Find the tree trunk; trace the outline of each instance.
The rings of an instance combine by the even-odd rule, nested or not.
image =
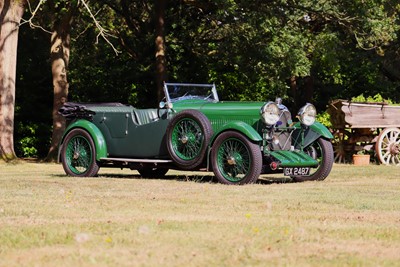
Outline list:
[[[67,78],[67,70],[69,62],[70,52],[70,33],[73,14],[76,9],[74,8],[69,8],[70,12],[59,22],[55,24],[54,30],[51,39],[51,64],[53,80],[53,88],[54,92],[52,118],[53,116],[53,130],[50,149],[46,158],[46,161],[57,161],[58,147],[65,129],[65,119],[57,112],[67,100],[69,85]]]
[[[291,92],[293,96],[294,104],[293,110],[296,111],[300,108],[307,103],[311,103],[314,91],[314,80],[311,76],[307,76],[303,78],[295,77],[297,76],[292,76],[290,79],[290,86]]]
[[[164,33],[165,16],[166,0],[156,0],[155,3],[156,33],[155,43],[156,49],[155,58],[156,56],[156,72],[157,94],[157,100],[160,101],[163,96],[163,83],[166,79],[166,69],[165,46],[165,31]]]
[[[306,76],[304,79],[304,99],[305,103],[310,103],[312,102],[312,98],[314,93],[314,80],[312,76]]]
[[[296,76],[291,76],[290,79],[290,86],[291,92],[293,99],[294,106],[292,107],[292,111],[297,111],[298,109],[298,102],[297,100],[298,96],[298,91],[297,80]]]
[[[14,132],[14,117],[15,95],[16,68],[19,24],[24,10],[24,1],[18,0],[2,0],[0,3],[0,158],[7,161],[17,158],[14,149],[14,140],[13,136]]]

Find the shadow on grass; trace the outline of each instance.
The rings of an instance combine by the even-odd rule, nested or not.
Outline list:
[[[217,179],[214,175],[207,174],[203,175],[195,174],[187,174],[189,175],[181,174],[176,174],[178,175],[171,174],[161,178],[149,178],[143,177],[138,174],[128,174],[104,173],[94,177],[82,177],[82,179],[91,179],[102,178],[109,179],[107,178],[114,179],[135,179],[142,180],[140,179],[147,180],[171,180],[185,182],[208,183],[218,184],[219,183]],[[292,183],[293,181],[291,178],[273,177],[262,175],[257,181],[256,184],[273,184],[288,183]],[[65,178],[67,177],[72,178],[77,178],[73,177],[64,175],[54,175],[54,177]]]

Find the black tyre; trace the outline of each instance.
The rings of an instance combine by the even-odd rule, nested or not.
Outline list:
[[[213,171],[219,182],[226,184],[243,184],[254,183],[258,178],[262,169],[262,156],[260,146],[249,141],[248,138],[240,133],[233,131],[227,131],[217,137],[212,147],[211,156],[211,160]]]
[[[179,168],[186,170],[194,169],[202,163],[212,134],[212,130],[210,122],[204,114],[196,110],[184,110],[175,115],[170,122],[166,130],[167,146],[168,151],[171,158]]]
[[[88,132],[79,128],[77,128],[70,131],[65,138],[62,146],[61,153],[61,159],[64,170],[66,174],[71,176],[88,177],[96,176],[99,170],[99,166],[96,160],[96,150],[94,142],[92,138]]]
[[[328,176],[331,171],[333,165],[334,159],[334,154],[332,145],[330,141],[320,137],[314,142],[307,147],[306,147],[304,151],[319,162],[319,166],[315,169],[311,170],[314,171],[308,176],[298,176],[292,177],[295,181],[299,182],[308,181],[313,181],[317,180],[319,181],[323,180]]]
[[[166,173],[167,173],[169,169],[159,168],[149,168],[151,167],[147,168],[138,169],[138,171],[143,178],[164,178]]]

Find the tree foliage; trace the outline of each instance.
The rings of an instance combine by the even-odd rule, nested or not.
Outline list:
[[[222,100],[272,100],[277,96],[281,96],[293,111],[305,101],[313,101],[321,111],[332,98],[350,98],[358,95],[373,96],[379,93],[384,98],[400,103],[400,43],[398,37],[400,33],[400,5],[397,0],[357,0],[353,1],[281,0],[182,0],[178,1],[166,1],[163,33],[165,40],[165,77],[167,81],[213,83],[217,85]],[[120,53],[116,54],[110,44],[99,38],[99,31],[87,10],[80,8],[71,29],[71,55],[69,65],[69,100],[87,102],[123,102],[139,107],[153,106],[157,104],[156,32],[159,15],[154,1],[136,0],[90,0],[90,7],[97,20],[109,33],[109,40]],[[48,125],[46,132],[50,132],[51,118],[51,81],[48,63],[49,46],[44,44],[45,34],[39,30],[32,31],[23,26],[19,52],[17,103],[17,115],[23,126],[37,124],[36,131]],[[54,0],[60,8],[52,11],[43,8],[41,20],[36,23],[51,29],[50,22],[43,19],[62,15],[67,2],[72,1]],[[38,95],[45,95],[47,100],[37,106],[35,110],[43,110],[42,114],[32,115],[29,111]],[[49,133],[42,133],[38,140],[49,140]],[[28,49],[28,44],[37,48],[34,52]],[[25,137],[18,134],[18,141]]]

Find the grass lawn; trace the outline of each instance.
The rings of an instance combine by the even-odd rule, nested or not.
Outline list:
[[[322,266],[400,266],[400,168],[372,165],[365,167],[357,167],[350,165],[334,165],[332,173],[324,182],[291,183],[283,179],[281,175],[263,176],[263,180],[256,184],[243,186],[228,186],[212,182],[212,174],[169,171],[167,179],[143,179],[134,171],[114,169],[101,169],[98,178],[75,178],[65,176],[61,165],[27,162],[8,164],[0,162],[0,266]]]

